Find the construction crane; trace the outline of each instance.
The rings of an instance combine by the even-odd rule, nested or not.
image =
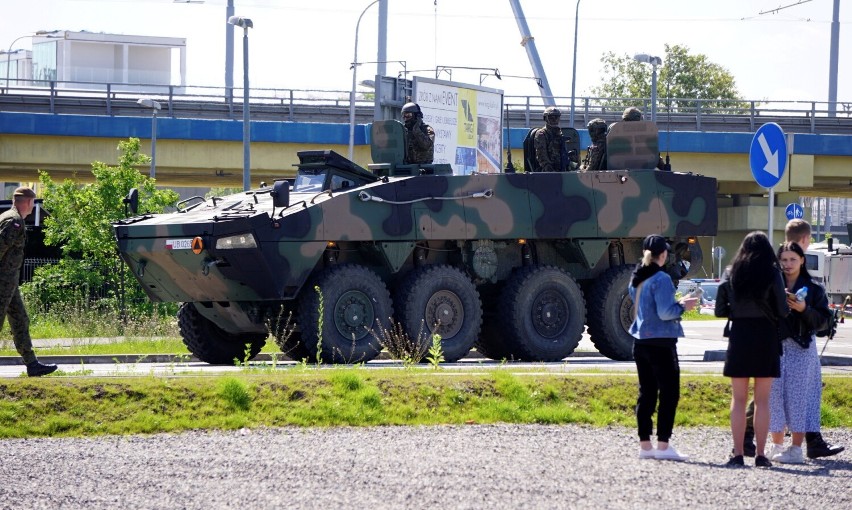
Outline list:
[[[534,39],[531,34],[519,0],[509,0],[522,37],[521,44],[526,50],[535,77],[540,85],[541,96],[545,105],[550,106],[555,106],[555,100],[535,45]]]

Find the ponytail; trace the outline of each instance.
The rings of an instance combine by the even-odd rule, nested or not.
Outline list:
[[[641,263],[642,266],[649,266],[653,260],[654,258],[651,251],[649,250],[644,250],[643,253],[643,257]]]

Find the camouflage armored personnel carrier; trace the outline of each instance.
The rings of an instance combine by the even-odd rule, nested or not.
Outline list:
[[[184,342],[195,356],[209,363],[227,363],[258,353],[271,333],[292,358],[320,356],[326,362],[355,362],[373,359],[383,349],[374,328],[388,329],[396,323],[412,338],[429,339],[429,332],[439,332],[446,361],[463,358],[474,346],[488,358],[558,361],[574,351],[586,326],[597,349],[610,358],[624,360],[632,357],[632,339],[628,333],[632,303],[626,292],[632,268],[641,257],[641,240],[650,233],[662,233],[674,247],[667,269],[677,280],[700,268],[703,256],[695,237],[716,235],[716,179],[697,175],[656,170],[656,128],[650,123],[619,123],[631,132],[614,132],[610,161],[624,166],[619,171],[452,175],[450,165],[406,165],[404,133],[401,123],[386,120],[371,126],[373,164],[367,170],[331,151],[300,151],[296,178],[221,198],[192,200],[173,214],[142,214],[113,224],[120,254],[152,300],[180,302],[179,323]],[[288,338],[277,324],[286,313],[293,312],[300,331]]]

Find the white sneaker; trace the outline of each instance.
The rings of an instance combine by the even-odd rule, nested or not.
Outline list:
[[[639,455],[639,459],[654,459],[656,450],[653,448],[646,450],[645,450],[640,447]]]
[[[766,456],[770,460],[774,461],[779,457],[785,452],[785,448],[783,444],[772,443]]]
[[[802,448],[799,446],[792,446],[792,445],[788,448],[781,454],[775,457],[771,459],[780,463],[791,464],[803,464],[804,460]]]
[[[655,449],[655,459],[660,460],[685,461],[690,457],[684,454],[679,453],[670,443],[667,449]]]

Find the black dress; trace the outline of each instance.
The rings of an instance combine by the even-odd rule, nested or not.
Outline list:
[[[740,318],[731,320],[730,334],[723,374],[728,377],[780,377],[780,343],[778,338],[777,327],[767,318]]]

